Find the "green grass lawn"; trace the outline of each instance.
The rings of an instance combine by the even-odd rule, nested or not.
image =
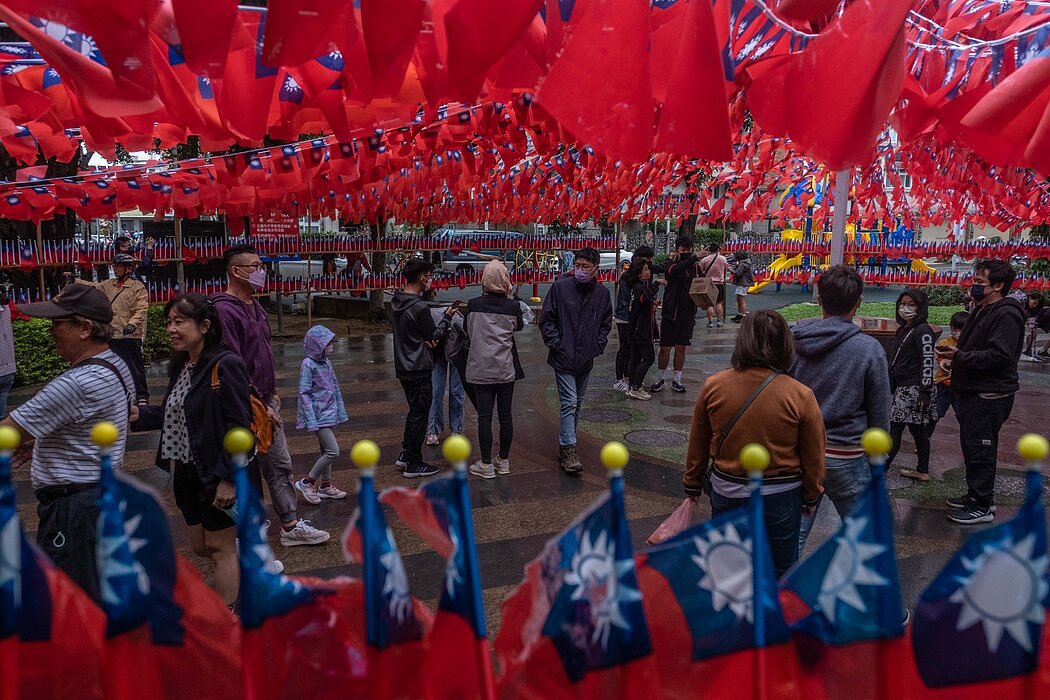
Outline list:
[[[797,303],[777,310],[787,321],[796,321],[801,319],[821,317],[821,311],[817,304],[809,303]],[[862,303],[858,312],[859,316],[882,318],[895,318],[895,302],[874,302],[872,303]],[[931,306],[929,310],[929,323],[946,326],[954,313],[964,310],[962,306]]]

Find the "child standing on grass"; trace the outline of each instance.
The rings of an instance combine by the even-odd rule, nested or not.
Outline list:
[[[303,496],[306,501],[316,505],[323,499],[341,499],[346,497],[346,492],[335,487],[331,482],[332,465],[339,454],[339,448],[333,428],[337,425],[349,421],[335,373],[329,357],[334,349],[335,333],[319,323],[308,330],[304,339],[305,355],[301,367],[297,413],[297,428],[316,433],[321,453],[307,476],[295,482],[294,486]]]

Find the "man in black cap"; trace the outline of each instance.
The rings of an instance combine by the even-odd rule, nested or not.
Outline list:
[[[132,377],[124,363],[108,346],[113,315],[110,303],[103,292],[87,285],[71,285],[51,301],[18,305],[24,315],[51,319],[51,331],[57,353],[72,365],[1,422],[20,431],[22,444],[12,463],[16,468],[31,460],[31,479],[38,501],[39,524],[36,542],[52,561],[98,602],[100,598],[95,554],[100,472],[98,450],[89,437],[93,426],[104,420],[116,424],[120,435],[110,452],[114,468],[122,468],[132,387]]]

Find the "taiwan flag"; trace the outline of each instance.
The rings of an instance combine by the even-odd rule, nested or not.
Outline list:
[[[1027,472],[1025,502],[1012,520],[972,534],[920,597],[914,612],[912,647],[918,675],[929,689],[940,689],[939,693],[927,692],[927,696],[950,698],[1023,698],[1050,697],[1050,665],[1046,661],[1046,609],[1049,591],[1046,513],[1042,501],[1042,477],[1037,469]]]
[[[237,698],[242,694],[237,672],[239,632],[235,620],[217,594],[204,583],[196,569],[174,552],[167,516],[154,493],[130,477],[113,471],[108,455],[103,454],[97,552],[102,607],[107,619],[104,673],[107,698],[118,699],[143,697],[192,700],[200,697]]]
[[[0,700],[14,700],[19,694],[18,659],[18,616],[21,605],[22,533],[17,511],[16,492],[11,482],[10,451],[0,455],[0,679]]]
[[[429,692],[436,697],[495,697],[478,565],[465,471],[452,477],[434,480],[416,490],[393,488],[382,493],[382,502],[393,507],[403,521],[447,560],[439,605],[428,640],[429,651],[422,672],[429,685]]]
[[[526,579],[503,604],[503,623],[495,644],[504,672],[499,682],[502,693],[545,698],[596,697],[616,698],[655,697],[659,695],[659,674],[651,656],[653,649],[623,504],[622,475],[612,478],[610,492],[574,521],[560,536],[548,542],[540,556],[526,567]]]
[[[710,697],[800,698],[798,662],[777,596],[776,581],[762,514],[762,498],[755,488],[746,507],[740,507],[687,530],[657,546],[644,551],[640,578],[653,634],[655,655],[660,671],[661,697],[694,698],[699,687]]]
[[[367,681],[360,693],[372,699],[426,696],[425,674],[421,673],[403,673],[404,668],[421,669],[426,661],[426,650],[422,642],[425,631],[431,626],[430,612],[410,595],[406,572],[391,531],[388,527],[373,486],[373,478],[369,470],[362,470],[358,498],[359,504],[352,517],[344,538],[344,551],[349,561],[363,564],[363,603],[352,618],[364,618],[367,668],[364,674]]]
[[[781,598],[796,639],[806,682],[812,684],[805,693],[839,697],[848,695],[855,700],[907,695],[915,689],[906,690],[900,669],[909,663],[903,625],[903,609],[893,538],[892,516],[886,490],[884,470],[881,464],[873,464],[871,481],[843,522],[838,532],[787,573],[781,584]]]

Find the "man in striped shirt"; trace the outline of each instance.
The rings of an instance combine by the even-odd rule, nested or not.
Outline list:
[[[96,536],[100,472],[98,450],[89,437],[94,425],[105,420],[117,425],[120,437],[110,451],[114,468],[122,468],[133,380],[125,363],[107,346],[111,335],[112,308],[102,291],[83,285],[71,285],[52,301],[18,305],[25,315],[50,319],[56,352],[72,366],[0,422],[18,430],[23,440],[12,464],[17,467],[31,461],[31,481],[38,500],[39,525],[36,542],[54,563],[98,602],[100,598],[96,562]]]
[[[861,435],[870,427],[888,430],[890,413],[890,384],[886,354],[877,340],[863,333],[853,320],[862,299],[863,281],[854,268],[839,264],[824,272],[817,284],[823,319],[799,322],[793,330],[796,346],[796,357],[789,370],[789,374],[812,390],[821,409],[827,437],[824,489],[840,516],[845,518],[860,494],[870,483],[871,477],[866,455],[861,446]],[[816,515],[815,508],[813,514],[803,517],[799,545],[800,555]]]

